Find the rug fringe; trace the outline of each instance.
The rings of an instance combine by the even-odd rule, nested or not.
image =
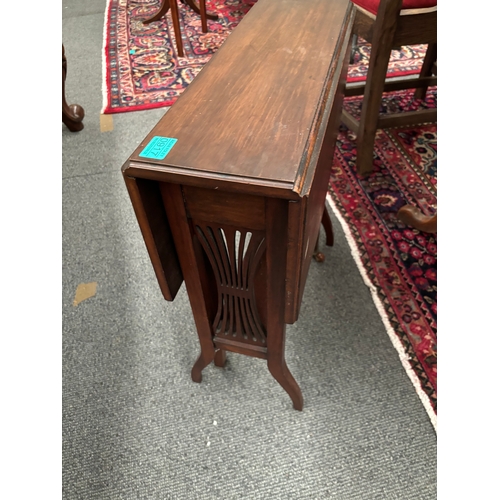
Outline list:
[[[399,356],[401,362],[417,393],[422,403],[428,414],[435,431],[437,432],[437,417],[427,395],[423,390],[417,376],[411,367],[403,345],[394,330],[391,324],[375,287],[371,281],[362,263],[360,254],[347,222],[343,218],[336,206],[330,194],[331,193],[327,193],[327,200],[333,212],[340,224],[343,230],[350,248],[352,255],[365,284],[369,288],[372,298],[377,309],[391,341]]]
[[[110,4],[112,0],[107,0],[106,5],[104,16],[103,40],[102,57],[102,83],[103,105],[101,111],[102,115],[109,106],[108,98],[107,83],[107,54],[106,50],[108,43],[107,29],[109,12],[110,8]]]

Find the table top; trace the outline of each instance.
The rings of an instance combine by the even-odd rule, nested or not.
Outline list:
[[[329,114],[326,103],[332,84],[338,76],[342,62],[339,46],[349,0],[259,0],[168,112],[141,143],[129,159],[135,168],[152,169],[158,174],[167,173],[225,182],[262,185],[299,192],[306,174],[322,117]],[[147,159],[139,156],[155,136],[178,139],[164,159]]]

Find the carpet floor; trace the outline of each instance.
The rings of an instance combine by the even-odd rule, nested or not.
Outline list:
[[[63,267],[62,299],[63,343],[62,483],[64,500],[143,499],[203,500],[208,499],[316,499],[416,500],[436,498],[436,432],[399,359],[355,263],[339,222],[332,214],[336,238],[334,248],[325,247],[326,262],[312,264],[299,321],[287,329],[287,362],[304,393],[304,412],[293,411],[289,397],[271,377],[263,361],[230,353],[227,368],[206,367],[202,384],[192,383],[189,371],[198,354],[198,343],[188,299],[183,286],[174,303],[163,301],[120,172],[121,165],[167,110],[158,109],[113,115],[113,129],[101,132],[102,32],[106,0],[63,0],[62,36],[68,61],[67,99],[85,107],[84,130],[72,134],[62,125]],[[96,292],[80,302],[74,300],[81,284]]]

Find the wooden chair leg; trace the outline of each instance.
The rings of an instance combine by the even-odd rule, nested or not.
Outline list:
[[[380,109],[387,71],[388,64],[390,59],[392,45],[389,40],[381,40],[379,44],[373,43],[370,59],[369,67],[364,95],[357,139],[357,157],[356,162],[357,172],[361,175],[365,175],[371,172],[373,168],[373,154],[375,138],[378,124]]]
[[[373,168],[373,150],[380,110],[380,106],[384,89],[388,65],[391,55],[397,24],[396,20],[400,12],[402,0],[398,0],[394,2],[382,2],[377,17],[374,27],[369,65],[364,94],[357,141],[357,172],[362,175],[369,173]]]
[[[425,77],[432,76],[432,70],[433,66],[437,59],[437,43],[432,43],[428,45],[428,46],[424,60],[422,64],[420,75],[421,78]],[[426,85],[425,87],[417,88],[414,94],[414,99],[424,99],[428,88]]]

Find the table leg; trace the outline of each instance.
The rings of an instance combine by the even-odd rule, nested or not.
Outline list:
[[[211,296],[209,281],[206,270],[199,264],[190,231],[189,223],[184,204],[183,194],[179,185],[171,184],[161,184],[161,191],[168,218],[178,255],[192,310],[200,344],[201,352],[191,371],[192,380],[199,383],[202,379],[202,370],[214,360],[216,352],[212,337],[212,329],[210,321],[211,311],[211,305],[204,298]]]
[[[192,369],[192,380],[199,383],[202,379],[202,370],[213,360],[216,366],[224,366],[226,350],[266,359],[269,371],[290,396],[294,409],[303,410],[303,399],[301,391],[285,363],[285,343],[286,269],[288,245],[288,201],[279,199],[263,199],[252,197],[248,200],[256,208],[248,215],[231,209],[242,204],[240,195],[169,184],[159,184],[191,306],[202,351]]]
[[[321,223],[325,231],[326,235],[326,245],[332,247],[334,244],[334,239],[333,226],[326,206],[325,206],[321,221]],[[318,262],[324,262],[325,258],[324,254],[319,251],[319,234],[318,236],[313,254],[313,258]]]
[[[267,362],[269,370],[273,376],[289,395],[292,400],[294,409],[301,411],[303,407],[303,397],[299,386],[289,370],[285,360],[285,335],[286,327],[284,319],[286,289],[285,288],[286,264],[288,207],[284,200],[266,199],[266,240],[267,294]]]
[[[219,367],[224,367],[226,362],[226,351],[222,349],[217,349],[215,355],[214,364]]]

